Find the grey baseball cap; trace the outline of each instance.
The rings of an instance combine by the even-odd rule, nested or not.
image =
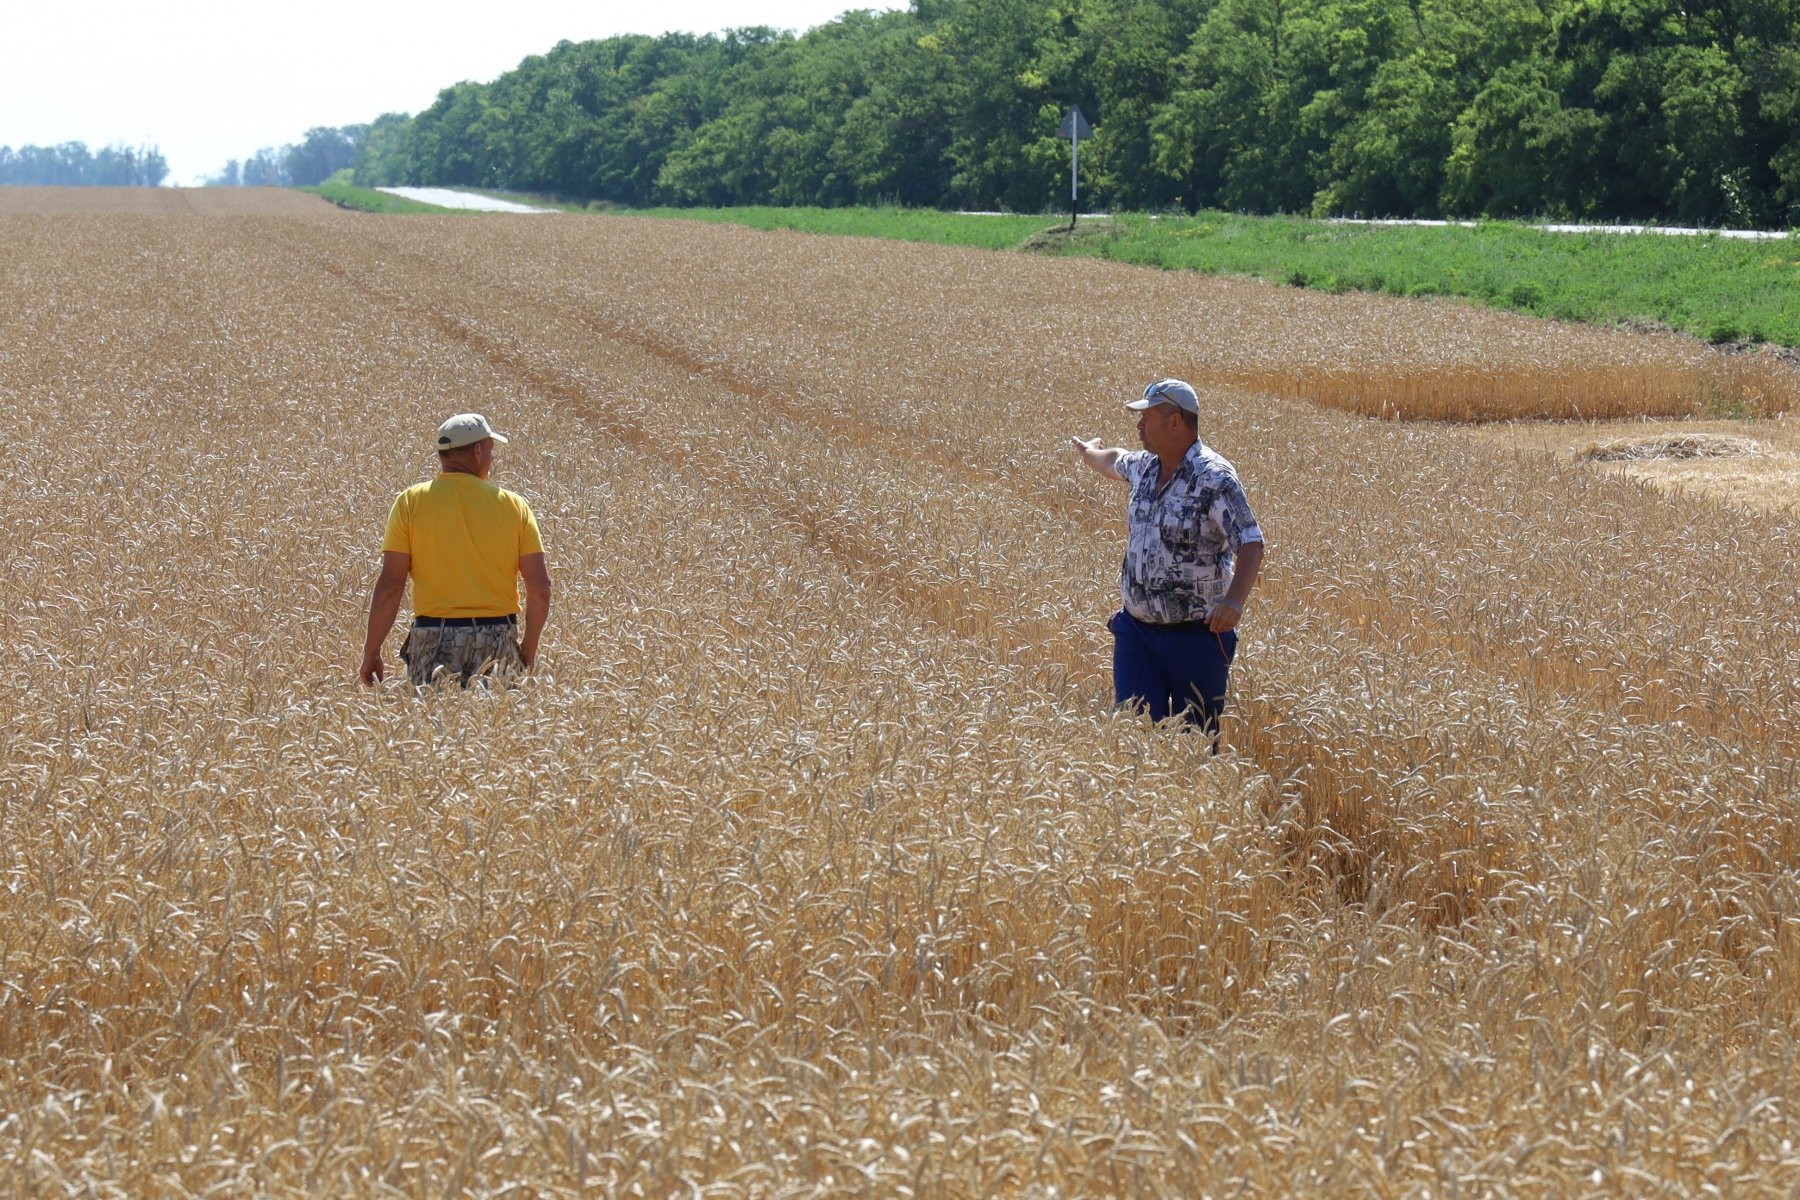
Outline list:
[[[449,418],[437,429],[436,448],[440,453],[461,448],[491,438],[498,443],[507,443],[507,438],[493,431],[484,415],[477,413],[464,413]]]
[[[1163,403],[1173,404],[1187,412],[1198,415],[1198,397],[1191,385],[1184,381],[1170,378],[1157,381],[1146,386],[1142,399],[1125,404],[1129,410],[1141,411]]]

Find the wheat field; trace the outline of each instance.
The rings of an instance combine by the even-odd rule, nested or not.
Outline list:
[[[1788,1195],[1799,1187],[1800,615],[1795,524],[1440,425],[1368,419],[1385,380],[1458,380],[1513,416],[1572,379],[1598,396],[1651,379],[1685,405],[1718,381],[1714,361],[1672,339],[1571,329],[1447,305],[1333,296],[1105,264],[629,218],[364,218],[317,208],[278,215],[0,214],[0,393],[11,416],[0,697],[0,1180],[18,1196],[1500,1196]],[[1267,579],[1246,613],[1224,753],[1111,709],[1108,657],[1125,497],[1073,459],[1070,433],[1132,444],[1123,398],[1172,373],[1208,396],[1202,434],[1237,464],[1271,542]],[[445,414],[474,408],[509,435],[495,478],[533,501],[558,587],[538,673],[511,692],[427,695],[354,685],[362,617],[390,496],[429,471],[427,436]],[[1307,392],[1325,362],[1361,391]]]

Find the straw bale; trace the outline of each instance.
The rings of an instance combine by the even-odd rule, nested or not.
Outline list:
[[[1770,452],[1767,446],[1751,438],[1705,433],[1689,433],[1646,437],[1616,439],[1592,445],[1578,455],[1582,460],[1597,462],[1632,462],[1660,459],[1693,459],[1767,456]]]

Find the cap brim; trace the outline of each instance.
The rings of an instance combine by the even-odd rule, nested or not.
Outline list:
[[[1198,415],[1198,405],[1191,408],[1173,396],[1163,394],[1156,397],[1127,403],[1125,407],[1130,410],[1141,411],[1166,404],[1193,415]]]
[[[474,445],[484,440],[492,440],[499,443],[509,442],[507,438],[496,433],[491,433],[485,437],[445,446],[440,444],[437,448],[440,453],[447,453]]]

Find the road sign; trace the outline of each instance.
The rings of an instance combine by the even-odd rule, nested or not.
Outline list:
[[[1071,220],[1070,233],[1074,232],[1078,203],[1078,169],[1079,141],[1093,138],[1093,129],[1078,106],[1071,106],[1057,132],[1057,138],[1071,141]]]
[[[1072,106],[1068,111],[1056,134],[1059,139],[1075,141],[1092,139],[1093,133],[1091,126],[1078,106]]]

